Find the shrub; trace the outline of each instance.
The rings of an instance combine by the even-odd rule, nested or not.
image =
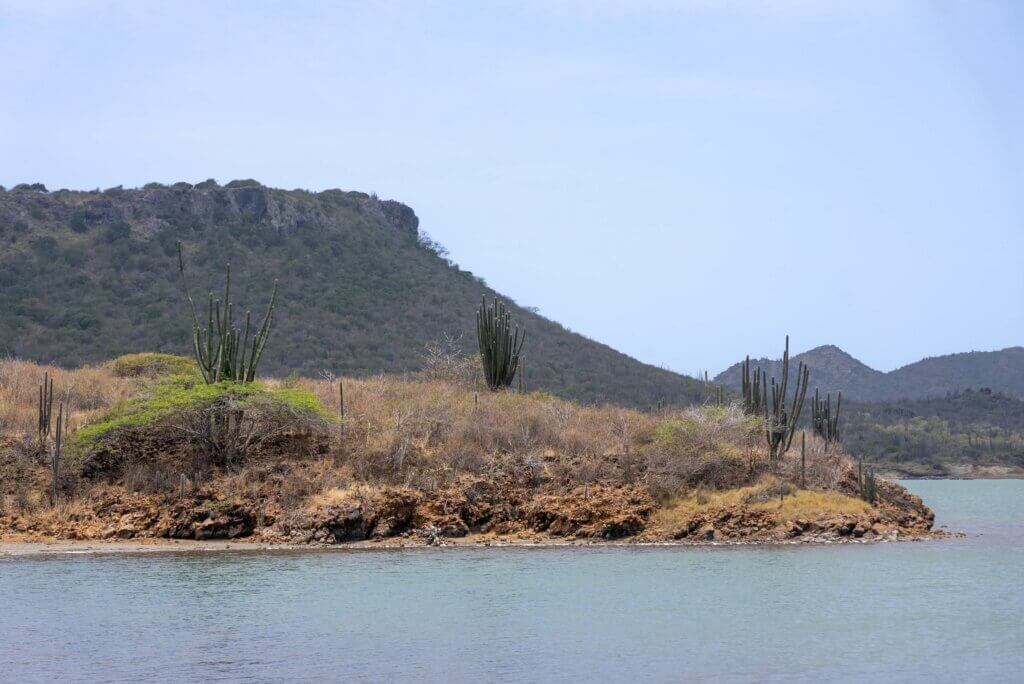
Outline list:
[[[175,375],[162,378],[148,390],[144,396],[119,402],[97,421],[80,429],[76,435],[76,443],[88,444],[104,438],[107,434],[123,428],[142,427],[155,424],[178,413],[203,409],[220,404],[229,405],[236,409],[263,406],[278,406],[285,412],[319,421],[333,420],[332,416],[314,395],[306,390],[290,388],[275,388],[253,383],[244,384],[225,382],[206,384],[196,375]]]
[[[104,241],[111,243],[121,240],[130,236],[131,232],[130,226],[125,221],[117,221],[117,222],[110,224],[104,232],[103,237]]]
[[[88,229],[87,219],[88,217],[85,211],[78,210],[73,213],[70,219],[70,226],[73,231],[77,233],[85,233]]]
[[[295,454],[312,449],[334,418],[313,394],[303,389],[271,387],[254,383],[241,384],[226,382],[207,384],[197,374],[166,376],[159,379],[139,397],[120,402],[94,422],[78,430],[70,447],[86,477],[121,472],[127,463],[166,461],[180,470],[201,470],[207,467],[229,465],[253,458],[268,450]]]
[[[116,377],[138,377],[155,378],[168,375],[187,375],[195,372],[195,365],[193,360],[183,356],[159,353],[138,353],[124,355],[114,360],[111,364],[111,370]]]
[[[31,192],[36,192],[47,193],[48,191],[45,185],[41,183],[34,183],[30,184],[24,183],[15,185],[12,189],[12,192],[20,191]]]

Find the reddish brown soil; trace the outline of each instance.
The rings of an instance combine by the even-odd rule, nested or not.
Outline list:
[[[280,500],[272,495],[229,496],[217,480],[184,497],[126,492],[120,485],[96,486],[90,493],[59,509],[40,508],[30,512],[12,512],[0,515],[0,538],[31,540],[225,539],[294,544],[332,544],[385,539],[438,544],[454,538],[523,539],[568,539],[706,542],[728,541],[775,542],[788,540],[883,539],[932,536],[933,515],[920,499],[897,485],[880,483],[880,501],[865,516],[840,515],[817,520],[784,520],[769,508],[746,506],[701,509],[669,530],[651,524],[659,504],[641,487],[590,486],[559,493],[505,487],[478,479],[469,479],[429,494],[404,487],[361,487],[341,495],[331,502],[283,512]]]

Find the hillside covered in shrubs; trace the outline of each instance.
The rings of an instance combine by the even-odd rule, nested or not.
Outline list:
[[[851,404],[844,414],[843,441],[847,448],[889,472],[908,476],[943,477],[989,477],[1003,475],[1018,476],[1024,472],[1024,400],[987,389],[962,391],[936,398],[869,404]]]
[[[176,267],[176,244],[182,241],[189,255],[197,298],[218,287],[225,262],[234,264],[237,292],[269,296],[270,279],[280,280],[279,317],[266,370],[281,377],[292,373],[313,377],[323,371],[356,377],[421,370],[425,363],[425,345],[451,340],[462,351],[476,350],[474,314],[482,296],[496,296],[481,279],[446,260],[444,250],[421,231],[412,208],[359,192],[272,189],[253,181],[233,181],[222,186],[212,180],[200,183],[150,184],[143,188],[48,192],[38,183],[0,192],[0,354],[68,366],[98,362],[131,352],[190,353],[188,337],[182,334],[182,320],[188,317]],[[703,387],[696,380],[639,362],[511,303],[513,315],[529,329],[530,340],[523,359],[527,387],[582,401],[649,407],[662,403],[684,405],[701,400]],[[238,299],[237,307],[263,311],[266,299]]]

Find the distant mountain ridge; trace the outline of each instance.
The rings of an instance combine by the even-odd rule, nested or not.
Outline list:
[[[191,323],[177,271],[177,241],[182,241],[195,294],[222,288],[224,263],[231,261],[236,311],[264,308],[275,278],[281,282],[278,309],[262,369],[271,374],[330,372],[351,375],[416,371],[424,366],[424,346],[450,335],[469,354],[476,354],[475,315],[482,298],[501,297],[480,279],[445,259],[443,250],[420,231],[415,211],[404,204],[361,192],[272,189],[250,179],[222,184],[210,180],[199,183],[148,184],[142,188],[49,192],[40,183],[0,190],[0,353],[67,366],[102,361],[127,352],[147,351],[190,352]],[[567,329],[503,297],[527,332],[524,360],[526,389],[540,389],[581,401],[649,407],[662,402],[688,405],[702,399],[705,388],[697,380],[646,364]]]
[[[793,356],[792,363],[803,362],[810,368],[810,391],[818,387],[823,393],[842,391],[844,398],[861,402],[891,401],[901,399],[923,399],[971,389],[987,388],[1013,396],[1024,397],[1024,347],[1010,347],[999,351],[983,352],[974,351],[926,358],[886,373],[871,368],[834,345],[824,345]],[[735,389],[741,387],[741,363],[736,363],[715,377],[715,381]],[[751,359],[751,365],[765,370],[769,376],[781,374],[781,360]]]

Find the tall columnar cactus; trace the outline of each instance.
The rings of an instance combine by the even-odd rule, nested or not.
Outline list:
[[[38,430],[40,449],[42,449],[51,433],[52,425],[52,414],[54,390],[53,379],[49,377],[48,373],[44,373],[44,382],[39,387],[38,410]]]
[[[801,434],[801,488],[806,488],[806,432],[802,431]]]
[[[861,458],[858,462],[858,484],[861,498],[872,505],[877,501],[877,480],[873,469],[864,470],[863,461]]]
[[[496,390],[509,387],[515,379],[525,338],[525,330],[521,335],[518,325],[513,326],[510,313],[501,301],[496,300],[488,307],[485,296],[477,313],[477,332],[483,371],[487,386],[492,390]]]
[[[59,406],[58,415],[56,425],[56,432],[51,462],[52,486],[51,502],[54,507],[58,505],[59,489],[59,474],[62,443],[63,428],[66,420],[64,412],[64,404],[62,401]]]
[[[773,463],[782,457],[790,447],[806,395],[809,376],[809,370],[801,361],[798,365],[796,383],[791,401],[787,409],[787,393],[789,381],[789,338],[787,335],[782,364],[782,374],[781,381],[777,383],[773,376],[770,387],[765,387],[762,374],[761,390],[762,395],[759,401],[763,406],[766,437],[769,449],[769,462]],[[770,403],[768,394],[770,388]]]
[[[812,404],[812,423],[815,433],[824,439],[827,446],[832,443],[838,442],[840,438],[838,424],[841,405],[841,392],[838,393],[834,415],[832,411],[831,398],[829,393],[824,401],[820,400],[819,393],[816,389]]]
[[[178,242],[179,269],[185,293],[190,306],[193,322],[193,349],[196,360],[205,381],[210,384],[222,381],[245,383],[253,381],[269,335],[274,315],[278,285],[276,280],[263,322],[255,332],[250,346],[251,312],[246,312],[244,332],[235,324],[233,306],[230,297],[231,276],[229,263],[226,268],[224,300],[215,300],[212,291],[209,295],[207,320],[205,328],[200,324],[194,302],[187,283],[181,243]]]

